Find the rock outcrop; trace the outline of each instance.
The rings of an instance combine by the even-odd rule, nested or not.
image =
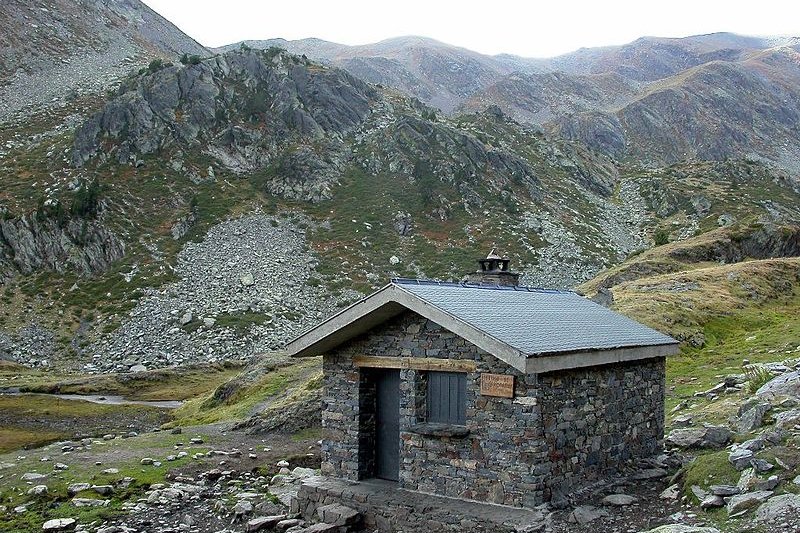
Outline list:
[[[41,269],[63,273],[70,270],[86,275],[104,271],[115,261],[123,257],[125,253],[125,243],[99,221],[79,218],[72,218],[62,223],[54,219],[34,214],[18,218],[0,219],[0,285],[17,273],[28,274]]]
[[[183,53],[209,56],[209,51],[182,32],[139,0],[89,0],[82,2],[66,0],[32,3],[25,0],[8,0],[0,3],[0,83],[0,123],[16,118],[27,119],[23,111],[61,105],[67,99],[86,94],[103,93],[111,83],[130,72],[132,68],[145,65],[154,58],[179,58]]]

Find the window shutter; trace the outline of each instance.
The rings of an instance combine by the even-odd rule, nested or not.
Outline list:
[[[466,374],[450,372],[428,372],[427,406],[428,422],[462,425],[466,425]]]

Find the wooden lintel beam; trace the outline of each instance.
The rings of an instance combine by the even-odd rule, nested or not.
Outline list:
[[[477,366],[474,361],[434,358],[410,357],[392,357],[359,355],[352,358],[355,366],[361,368],[377,368],[408,369],[428,371],[476,372]]]

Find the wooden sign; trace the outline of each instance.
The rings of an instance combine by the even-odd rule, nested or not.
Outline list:
[[[480,377],[480,391],[481,395],[508,398],[514,398],[514,376],[510,375],[482,373]]]

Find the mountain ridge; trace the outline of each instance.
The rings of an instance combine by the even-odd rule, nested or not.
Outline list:
[[[139,0],[81,0],[77,3],[66,0],[48,0],[34,4],[20,0],[9,0],[0,4],[0,75],[0,124],[20,115],[24,109],[41,109],[54,103],[87,94],[95,95],[101,93],[131,70],[144,65],[156,58],[177,60],[183,53],[194,55],[210,55],[209,51]]]

